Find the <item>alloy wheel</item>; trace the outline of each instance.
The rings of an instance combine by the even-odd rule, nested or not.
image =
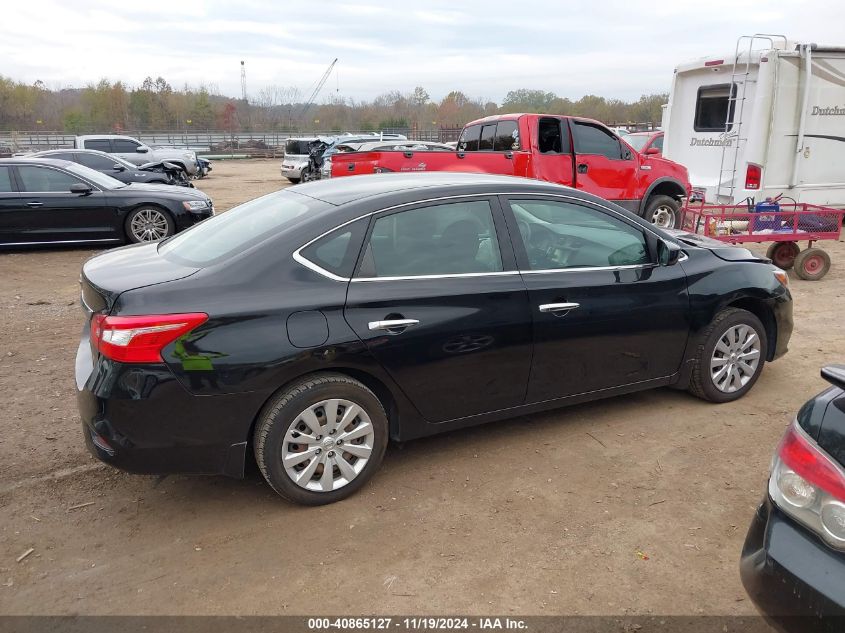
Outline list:
[[[725,393],[733,393],[743,388],[754,376],[759,366],[761,358],[761,344],[759,335],[750,325],[740,324],[731,327],[720,337],[715,346],[710,363],[711,380],[716,388]]]
[[[149,242],[161,239],[168,236],[168,224],[167,219],[162,212],[156,209],[141,209],[132,219],[130,225],[130,230],[134,238],[140,242]]]
[[[285,434],[282,449],[282,464],[288,477],[300,487],[316,492],[329,492],[345,486],[357,477],[365,467],[372,454],[375,437],[374,427],[367,412],[359,405],[344,399],[329,399],[314,404],[298,415]]]

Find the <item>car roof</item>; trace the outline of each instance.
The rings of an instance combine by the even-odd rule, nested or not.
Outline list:
[[[45,157],[14,157],[10,158],[4,158],[0,159],[0,164],[25,164],[48,165],[62,167],[76,164],[71,161],[60,159],[53,159]]]
[[[47,157],[53,154],[62,153],[78,153],[98,155],[109,158],[111,160],[115,160],[115,156],[111,154],[97,150],[76,148],[55,148],[57,149],[44,150],[30,154],[33,157]]]
[[[428,190],[433,193],[450,193],[456,189],[465,194],[517,193],[565,191],[572,193],[574,189],[553,183],[518,177],[487,174],[448,172],[418,172],[411,173],[377,174],[319,180],[297,185],[294,192],[340,206],[350,202],[402,192],[409,193],[415,190]]]

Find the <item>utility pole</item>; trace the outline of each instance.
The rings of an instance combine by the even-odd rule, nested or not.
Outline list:
[[[242,94],[242,98],[245,103],[247,102],[246,74],[245,69],[245,61],[240,61],[241,68],[240,75]]]

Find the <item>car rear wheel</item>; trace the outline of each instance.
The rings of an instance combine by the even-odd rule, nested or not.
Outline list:
[[[719,403],[728,402],[741,398],[753,387],[763,368],[767,352],[767,339],[765,329],[759,319],[749,311],[736,308],[728,308],[718,313],[700,336],[689,389],[695,395],[706,400]]]
[[[156,241],[173,235],[175,231],[175,223],[168,213],[156,207],[141,207],[130,213],[125,222],[126,233],[129,241],[135,243]]]
[[[643,217],[656,226],[666,229],[675,229],[680,228],[681,224],[680,209],[680,203],[672,197],[663,195],[653,196],[648,202]]]
[[[388,422],[383,406],[376,396],[362,383],[342,374],[318,374],[302,380],[275,396],[261,412],[255,432],[254,447],[257,464],[266,480],[277,493],[290,501],[307,505],[322,505],[346,498],[362,487],[378,468],[383,458],[388,438]]]

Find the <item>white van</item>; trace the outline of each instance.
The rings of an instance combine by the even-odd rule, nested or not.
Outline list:
[[[845,48],[788,42],[784,36],[756,35],[740,37],[734,55],[708,57],[676,67],[669,102],[662,113],[665,135],[663,156],[686,166],[695,192],[709,203],[740,204],[749,197],[758,201],[783,194],[783,200],[845,208]]]

